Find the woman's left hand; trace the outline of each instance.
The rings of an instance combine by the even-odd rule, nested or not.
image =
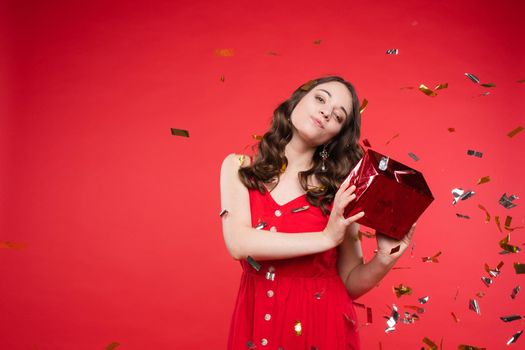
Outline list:
[[[397,260],[406,250],[412,241],[414,232],[416,227],[416,223],[415,222],[407,233],[401,240],[397,240],[389,237],[380,233],[381,232],[376,232],[376,237],[378,249],[378,255],[382,255],[382,256],[387,258],[393,262]],[[394,248],[398,251],[391,253]],[[399,250],[395,247],[399,246]]]

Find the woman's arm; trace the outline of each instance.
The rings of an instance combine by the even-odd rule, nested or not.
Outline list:
[[[329,220],[330,229],[317,232],[310,232],[289,234],[277,232],[257,230],[251,226],[251,218],[249,198],[249,192],[239,179],[238,172],[240,164],[238,155],[230,154],[224,159],[221,169],[221,175],[220,184],[222,209],[229,212],[222,217],[223,234],[226,246],[231,256],[236,260],[245,259],[248,255],[257,260],[284,259],[317,253],[325,251],[338,245],[343,240],[345,227],[362,216],[358,215],[345,220],[334,222]],[[342,210],[350,201],[350,194],[343,198],[343,190],[340,191]]]
[[[402,240],[398,241],[387,237],[379,233],[376,235],[378,243],[378,250],[374,258],[365,264],[363,262],[361,247],[358,237],[358,224],[351,226],[348,231],[343,242],[339,247],[338,267],[340,275],[351,298],[355,299],[366,293],[380,282],[387,273],[395,264],[399,258],[409,246],[415,229],[415,223]],[[400,245],[400,250],[393,254],[390,254],[391,249]]]

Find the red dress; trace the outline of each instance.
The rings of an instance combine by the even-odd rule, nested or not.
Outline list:
[[[262,268],[258,271],[245,260],[241,261],[242,273],[239,290],[230,328],[228,349],[233,350],[255,349],[288,350],[316,350],[360,349],[357,330],[358,326],[353,304],[337,271],[337,252],[335,248],[321,253],[296,258],[258,262]],[[261,230],[272,230],[289,233],[322,231],[326,226],[328,219],[318,208],[309,204],[304,194],[283,205],[277,204],[269,192],[262,194],[257,190],[249,190],[252,222],[253,227],[262,226]]]

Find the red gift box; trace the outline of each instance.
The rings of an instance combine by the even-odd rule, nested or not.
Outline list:
[[[365,211],[365,216],[357,221],[357,222],[398,240],[402,238],[434,199],[432,194],[422,174],[418,171],[372,150],[368,149],[363,157],[356,165],[348,176],[351,185],[356,185],[355,200],[350,203],[345,210],[345,217],[349,217],[361,211]]]

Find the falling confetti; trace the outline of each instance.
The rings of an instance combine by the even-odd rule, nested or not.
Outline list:
[[[483,153],[478,151],[472,150],[468,150],[467,153],[467,155],[473,156],[478,158],[482,158],[483,154]]]
[[[407,286],[403,284],[398,285],[400,286],[394,287],[393,288],[394,292],[398,298],[402,296],[403,295],[411,295],[412,293],[412,288]]]
[[[476,296],[480,297],[478,298],[483,298],[485,296],[485,292],[480,291],[476,293]]]
[[[482,86],[488,88],[496,87],[497,86],[493,83],[482,83],[484,84],[479,84]]]
[[[247,257],[247,261],[258,273],[261,269],[261,265],[250,256]]]
[[[461,188],[454,188],[451,192],[454,197],[452,204],[454,205],[455,204],[459,201],[461,200],[465,200],[475,195],[475,192],[471,190],[465,191]]]
[[[304,206],[292,209],[291,211],[292,213],[296,213],[308,210],[310,207],[307,205]]]
[[[429,257],[423,257],[422,260],[424,262],[428,262],[439,263],[438,257],[443,253],[440,250],[439,252],[434,255],[435,256]]]
[[[476,299],[470,299],[469,302],[469,309],[475,312],[476,312],[476,314],[480,315],[480,310],[479,305]]]
[[[268,51],[267,54],[272,56],[276,56],[279,55],[277,52],[273,51]]]
[[[387,319],[387,327],[385,330],[386,333],[389,333],[395,330],[395,325],[396,325],[399,318],[399,315],[398,310],[395,304],[393,304],[390,318]]]
[[[491,181],[490,176],[485,176],[478,179],[477,183],[478,185],[483,184]]]
[[[453,318],[456,323],[459,323],[460,319],[456,316],[454,312],[451,312],[451,314]]]
[[[513,289],[511,294],[511,298],[514,299],[515,299],[518,294],[519,294],[520,290],[520,286],[519,285],[514,288]]]
[[[453,132],[457,131],[454,129],[456,128],[451,128],[453,127],[447,129],[447,130],[452,133]]]
[[[514,200],[519,199],[519,197],[515,195],[507,196],[505,192],[501,197],[499,201],[500,204],[504,207],[508,209],[514,208],[517,205],[513,203]]]
[[[517,320],[522,319],[522,316],[518,315],[510,315],[508,316],[501,316],[500,319],[504,322],[511,322]]]
[[[111,343],[106,346],[106,350],[112,350],[114,349],[120,345],[121,344],[117,342],[113,342]]]
[[[516,274],[525,274],[525,264],[521,263],[514,263],[514,267]]]
[[[27,245],[22,243],[16,243],[8,241],[2,241],[4,242],[0,242],[0,248],[14,249],[17,250],[23,249],[27,247]]]
[[[499,231],[502,232],[501,226],[500,223],[499,216],[495,216],[494,219],[494,220]]]
[[[509,244],[510,238],[510,234],[507,234],[503,239],[499,241],[499,246],[504,250],[511,253],[517,253],[521,251],[521,249],[517,246]]]
[[[395,134],[391,139],[386,142],[386,146],[387,145],[394,139],[398,137],[399,137],[399,133],[397,134]]]
[[[469,345],[460,344],[458,347],[458,350],[486,350],[486,348],[482,348]]]
[[[252,138],[259,141],[262,140],[263,137],[260,135],[254,134],[253,133]]]
[[[181,129],[179,129],[171,128],[171,134],[175,136],[189,137],[189,131]]]
[[[435,90],[439,90],[448,88],[448,83],[444,83],[437,85],[435,88]]]
[[[458,218],[469,219],[470,219],[470,216],[458,213],[456,213],[456,215]]]
[[[470,73],[465,73],[465,74],[467,77],[468,78],[473,82],[477,84],[481,83],[480,82],[479,78],[478,78],[474,75]]]
[[[491,286],[489,285],[491,285],[493,281],[488,277],[483,276],[482,278],[481,276],[481,279],[486,286],[489,287]]]
[[[500,262],[495,269],[491,269],[488,264],[485,263],[485,269],[488,274],[492,277],[497,277],[500,273],[501,272],[500,270],[504,263],[505,262],[501,261]]]
[[[264,228],[267,224],[265,222],[262,222],[258,223],[255,227],[256,230],[260,230]]]
[[[299,336],[302,334],[302,325],[300,321],[295,321],[294,328],[295,333],[298,337]]]
[[[220,214],[220,217],[222,217],[226,215],[227,213],[228,215],[228,210],[224,209],[220,212],[219,216]]]
[[[321,44],[321,40],[319,39],[315,40],[313,42],[314,45],[320,45]]]
[[[366,108],[368,104],[368,100],[366,98],[364,99],[363,100],[359,110],[361,114],[363,113]]]
[[[522,330],[520,331],[519,331],[512,336],[507,343],[507,345],[512,344],[510,343],[515,343],[521,335],[523,332],[523,330]]]
[[[430,349],[428,350],[438,350],[438,346],[433,341],[426,337],[424,337],[423,340],[424,343],[430,347]]]
[[[422,304],[426,304],[429,300],[429,296],[424,296],[426,297],[422,297],[418,299],[419,303]]]
[[[428,96],[433,97],[437,96],[437,94],[433,91],[427,87],[423,84],[420,84],[419,89],[422,92]]]
[[[486,214],[485,223],[488,223],[489,222],[491,217],[489,213],[485,207],[483,205],[479,204],[478,207],[479,208],[485,212]]]
[[[524,130],[525,129],[521,126],[519,126],[517,127],[508,133],[507,134],[508,137],[511,138],[513,137],[520,132]]]
[[[216,55],[222,57],[230,57],[234,55],[234,49],[230,48],[226,48],[224,49],[216,49],[215,52]]]
[[[398,49],[388,49],[386,52],[387,55],[398,55],[399,51]]]
[[[411,152],[409,152],[408,155],[415,161],[419,161],[419,157],[418,156]]]

